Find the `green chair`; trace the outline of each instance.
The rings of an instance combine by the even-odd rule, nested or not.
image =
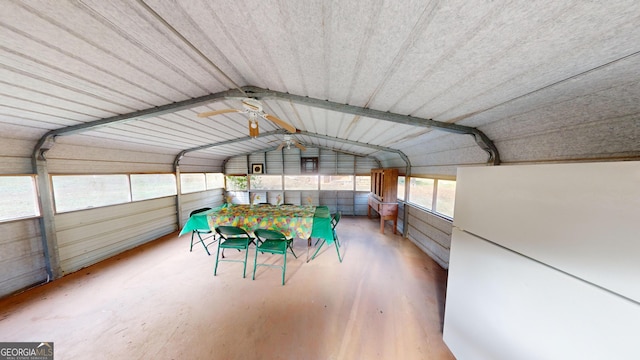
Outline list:
[[[340,263],[342,260],[339,250],[340,244],[338,236],[336,231],[336,227],[339,222],[341,218],[341,212],[339,211],[331,217],[331,222],[333,235],[334,239],[334,243],[338,256]],[[315,242],[317,246],[318,241],[322,241],[311,258],[311,260],[315,259],[315,258],[322,247],[325,243],[325,239],[319,239]]]
[[[220,226],[215,229],[220,238],[218,247],[214,272],[214,277],[217,273],[217,269],[219,261],[236,262],[244,263],[243,275],[243,279],[246,275],[246,268],[249,244],[254,242],[254,238],[250,236],[246,231],[241,228],[233,226]],[[226,259],[224,257],[224,249],[237,249],[238,251],[245,250],[245,256],[244,260]],[[219,258],[221,247],[223,252],[223,259]]]
[[[254,231],[258,243],[255,256],[253,274],[253,280],[255,280],[255,275],[257,266],[277,267],[282,268],[282,285],[285,285],[285,280],[287,257],[287,250],[290,250],[296,259],[298,257],[293,250],[292,245],[293,239],[288,239],[285,235],[280,232],[275,230],[258,229]],[[283,266],[263,263],[257,263],[258,252],[262,253],[280,254],[284,256],[284,262]]]
[[[190,252],[191,252],[194,244],[194,236],[198,237],[199,241],[203,246],[208,255],[211,255],[207,247],[217,241],[215,235],[210,229],[196,229],[192,231],[191,238]],[[195,210],[190,213],[190,217],[195,214],[210,210],[212,208],[206,207],[199,209]],[[204,240],[208,240],[209,239],[213,239],[214,240],[207,244],[206,245]],[[210,236],[207,234],[214,234]]]

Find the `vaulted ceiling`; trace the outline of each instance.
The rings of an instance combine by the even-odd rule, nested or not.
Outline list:
[[[452,173],[459,164],[640,158],[640,1],[421,1],[316,1],[96,0],[4,0],[0,17],[0,131],[15,138],[46,142],[46,134],[54,135],[57,143],[137,150],[221,162],[235,154],[270,150],[284,134],[274,122],[259,119],[260,137],[250,139],[246,114],[228,113],[206,118],[196,117],[199,112],[241,107],[242,96],[260,99],[266,111],[295,126],[299,132],[292,136],[302,144],[375,157],[385,165],[403,167],[409,160],[414,173]]]

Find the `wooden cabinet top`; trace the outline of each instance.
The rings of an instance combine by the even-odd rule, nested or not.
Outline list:
[[[388,169],[371,169],[371,193],[379,201],[387,203],[397,201],[397,193],[398,173],[397,169],[390,168]]]

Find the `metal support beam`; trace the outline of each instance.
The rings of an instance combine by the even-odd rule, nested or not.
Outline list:
[[[34,155],[32,160],[37,183],[37,193],[41,211],[41,216],[39,220],[41,239],[43,247],[45,265],[48,276],[48,281],[54,280],[62,277],[55,225],[54,216],[54,209],[51,185],[49,178],[46,161],[40,160]]]
[[[70,135],[80,133],[102,127],[132,121],[141,120],[195,107],[208,104],[216,101],[220,101],[231,98],[238,98],[247,97],[240,90],[229,90],[200,97],[143,110],[130,113],[88,122],[50,131],[45,134],[39,141],[35,148],[34,155],[43,160],[42,154],[51,148],[56,137],[64,135]]]
[[[351,152],[344,151],[336,149],[329,147],[318,145],[310,145],[309,147],[332,151],[349,155],[361,157],[366,158],[372,158],[379,165],[381,164],[377,159],[369,155]],[[277,150],[278,146],[258,150],[254,152],[242,153],[228,157],[224,159],[223,164],[226,164],[231,158],[239,156],[247,156],[253,154],[257,152],[269,152]]]
[[[333,141],[358,146],[369,148],[380,151],[395,153],[399,155],[402,158],[406,165],[406,176],[409,176],[411,171],[411,164],[409,158],[401,151],[396,149],[365,143],[345,139],[337,138],[325,135],[303,131],[298,131],[297,134]]]
[[[324,109],[366,117],[414,126],[433,128],[444,131],[454,133],[471,135],[479,146],[489,154],[488,164],[499,165],[500,161],[499,153],[494,143],[481,131],[476,128],[450,123],[441,122],[430,119],[419,118],[355,106],[346,104],[342,104],[329,101],[263,89],[258,87],[247,86],[242,88],[249,96],[259,99],[284,99],[296,103]]]
[[[255,138],[250,136],[245,137],[237,138],[215,143],[207,144],[183,150],[176,157],[174,161],[174,170],[178,168],[180,160],[184,157],[185,154],[192,152],[206,149],[219,146],[227,145],[240,142],[253,140]],[[272,131],[260,133],[256,138],[258,138],[273,135],[283,134],[287,133],[285,129],[281,129]],[[254,152],[260,152],[266,150],[258,149]]]
[[[313,133],[305,131],[298,131],[296,134],[329,140],[353,145],[363,147],[370,148],[375,150],[389,152],[398,154],[406,164],[406,175],[409,176],[411,167],[409,158],[401,151],[396,149],[360,142],[344,139],[336,138],[325,135]],[[174,161],[174,171],[178,170],[180,161],[184,156],[184,155],[190,152],[207,149],[213,147],[232,144],[239,142],[252,140],[254,137],[247,136],[245,137],[237,138],[215,143],[208,144],[184,150],[177,155]],[[322,148],[330,150],[349,154],[357,156],[369,157],[369,155],[348,152],[313,144],[309,145],[318,148]],[[261,133],[257,136],[260,137],[282,134],[287,134],[285,130],[280,129],[272,131]],[[250,153],[272,151],[278,147],[274,147],[273,149],[260,149]],[[242,155],[240,154],[236,154],[233,157]]]
[[[247,86],[238,90],[234,89],[157,107],[80,124],[50,131],[40,139],[34,151],[34,155],[43,160],[44,153],[52,147],[56,136],[75,134],[114,124],[144,119],[208,104],[213,102],[236,98],[242,98],[248,96],[258,99],[282,99],[304,105],[366,117],[415,126],[433,128],[452,133],[472,135],[479,146],[489,154],[488,162],[497,166],[500,162],[499,152],[493,142],[482,132],[476,128],[455,124],[397,114],[345,104],[296,95],[251,86]]]

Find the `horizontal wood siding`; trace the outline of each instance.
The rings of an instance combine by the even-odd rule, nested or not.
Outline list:
[[[411,205],[405,204],[408,208],[408,230],[407,237],[444,268],[448,268],[451,242],[452,223],[449,221],[433,214],[415,207]]]
[[[231,158],[226,162],[225,167],[225,174],[248,174],[247,156],[240,156]]]
[[[352,175],[355,173],[355,156],[347,154],[338,153],[337,158],[338,163],[337,164],[337,174]]]
[[[86,146],[80,146],[61,143],[57,143],[47,154],[47,166],[49,174],[102,174],[125,173],[151,173],[155,172],[166,173],[173,172],[174,154],[162,154],[106,148]]]
[[[308,153],[302,153],[299,149],[295,148],[290,148],[292,149],[283,150],[284,174],[291,175],[296,175],[301,173],[300,164],[300,160],[302,156],[308,156]]]
[[[47,275],[45,265],[44,253],[40,233],[39,219],[30,219],[0,223],[0,262],[0,297],[5,296],[43,282],[47,280]]]
[[[358,175],[370,175],[370,169],[380,168],[381,166],[376,162],[374,158],[368,157],[356,157],[355,174]]]
[[[338,153],[330,150],[326,150],[322,149],[319,154],[319,173],[327,175],[337,174],[338,163],[338,159],[337,157]]]
[[[300,191],[285,191],[284,194],[284,203],[287,203],[297,205],[301,205],[303,201]]]
[[[337,191],[320,191],[319,194],[319,205],[328,207],[330,212],[333,213],[337,211]]]
[[[266,174],[283,174],[283,155],[282,151],[272,151],[267,153],[266,152],[265,168]]]
[[[369,192],[355,192],[354,195],[354,215],[358,215],[362,216],[367,215],[368,202],[368,198]]]
[[[404,217],[405,207],[407,206],[405,202],[399,201],[398,202],[398,213],[397,226],[397,230],[399,233],[403,233],[404,229]]]
[[[33,172],[32,158],[34,142],[30,140],[16,139],[12,139],[4,137],[10,134],[6,133],[2,137],[0,141],[0,174],[28,174]]]
[[[202,208],[208,207],[212,208],[221,205],[225,202],[224,189],[220,188],[221,189],[215,189],[202,192],[189,193],[181,196],[181,223],[184,224],[189,218],[191,211]]]
[[[341,210],[344,215],[354,215],[354,191],[337,191],[337,210]]]
[[[61,214],[55,216],[60,264],[63,274],[68,274],[132,248],[172,232],[178,229],[175,206],[175,196],[163,198]]]

